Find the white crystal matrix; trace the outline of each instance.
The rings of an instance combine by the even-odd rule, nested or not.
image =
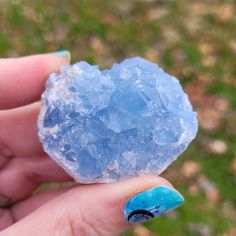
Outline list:
[[[98,66],[93,66],[83,61],[72,65],[62,67],[60,73],[52,73],[46,84],[46,89],[42,96],[41,110],[38,121],[39,137],[45,151],[77,181],[83,183],[110,182],[142,175],[158,175],[181,154],[196,135],[198,127],[196,113],[192,111],[192,107],[178,80],[165,72],[155,64],[141,58],[137,57],[125,60],[119,64],[114,64],[111,69],[99,70]]]

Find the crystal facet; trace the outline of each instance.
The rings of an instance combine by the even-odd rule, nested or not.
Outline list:
[[[46,89],[42,96],[41,103],[41,110],[38,121],[39,137],[46,152],[77,181],[82,183],[111,182],[141,175],[158,175],[181,154],[196,135],[198,127],[196,116],[188,99],[177,79],[165,72],[155,64],[141,58],[137,57],[124,60],[119,64],[114,64],[111,69],[99,70],[98,66],[93,66],[85,62],[79,62],[73,65],[62,67],[60,73],[52,73],[46,83]]]

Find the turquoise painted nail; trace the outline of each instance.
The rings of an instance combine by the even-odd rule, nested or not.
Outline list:
[[[63,56],[64,57],[70,62],[71,58],[71,55],[69,51],[65,50],[60,50],[53,53],[59,56]]]
[[[138,223],[150,220],[154,218],[164,214],[180,206],[184,201],[182,195],[173,189],[165,186],[158,186],[153,188],[152,188],[138,194],[128,200],[124,207],[124,215],[126,219],[129,223]]]

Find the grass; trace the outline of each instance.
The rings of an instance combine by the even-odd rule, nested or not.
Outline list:
[[[52,52],[61,49],[69,49],[72,53],[73,61],[86,60],[92,63],[98,63],[103,67],[109,66],[116,61],[131,56],[139,55],[155,62],[177,77],[183,85],[187,88],[193,84],[201,84],[204,89],[202,94],[196,89],[190,94],[190,98],[199,93],[197,101],[193,100],[194,107],[201,113],[205,114],[211,109],[219,111],[217,105],[212,105],[218,98],[228,104],[224,111],[223,126],[218,126],[211,132],[202,126],[197,138],[181,158],[168,169],[163,175],[167,177],[171,176],[170,180],[185,197],[186,201],[184,205],[174,213],[145,224],[149,230],[165,236],[174,235],[204,235],[199,224],[207,228],[211,235],[222,235],[236,226],[235,219],[232,215],[236,206],[236,178],[231,169],[231,163],[235,155],[236,132],[234,127],[236,120],[236,99],[235,92],[236,62],[235,58],[236,48],[235,34],[236,24],[236,5],[234,0],[223,1],[219,0],[203,1],[198,0],[148,1],[115,0],[59,1],[36,1],[22,0],[6,1],[2,0],[0,4],[0,57],[22,56],[27,54]],[[215,188],[219,191],[220,198],[215,202],[207,198],[207,192],[200,187],[198,181],[200,175],[214,183]],[[206,151],[204,141],[206,137],[211,140],[218,139],[223,140],[227,146],[227,151],[222,154]],[[181,171],[186,160],[191,160],[198,163],[202,170],[195,176],[191,178],[184,177]],[[196,185],[198,191],[195,195],[191,194],[190,187]],[[211,99],[212,102],[204,104],[205,99]],[[134,235],[130,231],[127,235]],[[224,209],[229,205],[229,210]]]

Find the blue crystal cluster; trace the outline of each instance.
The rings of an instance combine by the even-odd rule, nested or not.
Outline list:
[[[41,109],[38,121],[39,137],[46,152],[76,180],[83,183],[110,182],[142,175],[158,175],[181,154],[196,135],[198,127],[196,116],[188,99],[177,79],[165,72],[155,64],[138,57],[125,60],[119,64],[114,64],[111,69],[101,70],[95,66],[82,61],[75,64],[62,67],[60,73],[52,73],[46,84],[46,89],[42,96],[41,103]]]

